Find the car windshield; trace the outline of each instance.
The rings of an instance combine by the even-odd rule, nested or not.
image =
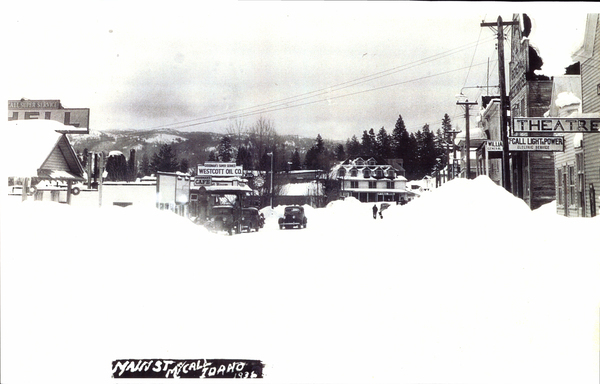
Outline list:
[[[231,214],[232,212],[232,208],[226,207],[223,207],[219,208],[213,208],[212,212],[213,212],[214,215],[218,215]]]
[[[299,208],[286,208],[285,211],[286,213],[291,214],[297,214],[301,212],[301,209]]]

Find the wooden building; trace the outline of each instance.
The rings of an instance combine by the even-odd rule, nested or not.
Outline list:
[[[565,152],[555,154],[556,194],[557,213],[565,216],[586,217],[596,216],[600,207],[600,132],[582,132],[580,133],[565,133]],[[589,117],[600,118],[600,39],[600,25],[599,14],[589,14],[587,18],[583,45],[573,56],[574,61],[579,61],[580,75],[569,75],[555,78],[552,95],[552,102],[548,112],[548,117]]]
[[[6,146],[2,154],[3,158],[2,165],[3,172],[9,179],[9,183],[22,185],[21,194],[22,199],[49,200],[71,204],[71,196],[74,191],[73,182],[84,182],[84,170],[78,158],[65,133],[56,132],[65,129],[64,125],[52,120],[14,120],[6,123],[2,136]],[[45,185],[51,182],[62,187],[47,191],[37,187],[41,184]],[[61,191],[65,198],[61,200]]]
[[[544,76],[539,76],[534,73],[541,65],[541,60],[534,48],[530,46],[525,29],[519,26],[511,27],[511,47],[509,104],[511,117],[541,117],[548,111],[551,99],[552,89],[552,80]],[[544,152],[509,152],[510,178],[512,193],[526,202],[532,210],[555,200],[555,187],[554,157],[552,153]],[[513,19],[523,25],[522,17],[527,16],[515,15]],[[542,133],[541,135],[552,135],[552,133]]]

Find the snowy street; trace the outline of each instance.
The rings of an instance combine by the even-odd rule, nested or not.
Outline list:
[[[485,177],[472,180],[457,179],[415,202],[386,209],[383,220],[372,218],[371,205],[348,199],[321,209],[306,207],[307,229],[278,230],[277,217],[283,206],[267,212],[266,226],[258,232],[229,236],[211,233],[170,212],[117,207],[78,209],[60,204],[35,202],[4,204],[2,211],[2,376],[5,383],[78,382],[112,383],[111,361],[119,359],[193,359],[216,358],[257,359],[263,361],[265,382],[455,382],[518,383],[598,382],[598,309],[600,301],[600,257],[596,242],[600,219],[569,219],[556,215],[550,206],[533,211]],[[466,207],[457,215],[455,206]]]

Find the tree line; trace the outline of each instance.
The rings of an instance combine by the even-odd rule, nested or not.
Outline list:
[[[312,146],[304,153],[278,135],[273,122],[263,117],[258,118],[256,122],[248,127],[239,121],[229,127],[217,146],[209,152],[208,161],[235,162],[246,170],[271,171],[271,160],[275,172],[299,170],[303,169],[329,171],[335,163],[360,156],[365,158],[374,157],[380,159],[402,159],[408,180],[420,179],[446,165],[448,158],[448,146],[451,141],[450,132],[452,128],[450,117],[445,113],[435,134],[427,123],[417,132],[408,132],[400,114],[390,134],[385,128],[364,130],[360,139],[355,135],[346,140],[345,144],[325,141],[319,133]],[[195,164],[191,165],[187,159],[179,159],[176,152],[171,144],[162,144],[150,158],[146,153],[140,161],[136,160],[135,150],[131,150],[128,160],[123,153],[113,153],[106,158],[105,167],[108,181],[130,181],[136,178],[155,174],[159,171],[166,172],[178,172],[196,174]],[[81,157],[83,165],[87,160],[87,148]]]

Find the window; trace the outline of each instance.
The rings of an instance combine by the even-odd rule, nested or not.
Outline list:
[[[375,169],[375,177],[378,178],[382,178],[383,176],[383,171],[381,169],[377,169],[376,171]]]
[[[569,190],[568,197],[569,201],[568,202],[569,205],[576,205],[575,184],[574,167],[572,166],[568,166],[568,186]]]
[[[350,181],[350,188],[354,188],[354,189],[358,188],[358,181]]]
[[[357,169],[352,169],[350,172],[350,176],[352,177],[356,177],[357,175]]]
[[[391,170],[388,170],[388,177],[392,179],[395,178],[395,173],[393,169],[389,169]]]
[[[561,170],[562,169],[556,169],[556,175],[557,193],[556,191],[557,197],[557,205],[561,206],[564,204],[563,197],[563,187],[564,189],[563,182],[563,174]]]
[[[359,158],[355,160],[355,164],[358,165],[362,165],[360,166],[364,165],[364,160],[361,158]]]
[[[365,178],[369,178],[371,174],[369,169],[367,168],[366,167],[363,171],[363,177]]]
[[[371,189],[375,189],[377,188],[376,183],[375,181],[369,181],[369,188]]]
[[[394,189],[394,182],[392,181],[388,181],[387,184],[387,189]]]
[[[370,158],[367,162],[368,165],[372,166],[376,165],[376,160],[372,158]]]
[[[344,177],[346,174],[346,170],[344,168],[340,168],[338,171],[338,177]]]

